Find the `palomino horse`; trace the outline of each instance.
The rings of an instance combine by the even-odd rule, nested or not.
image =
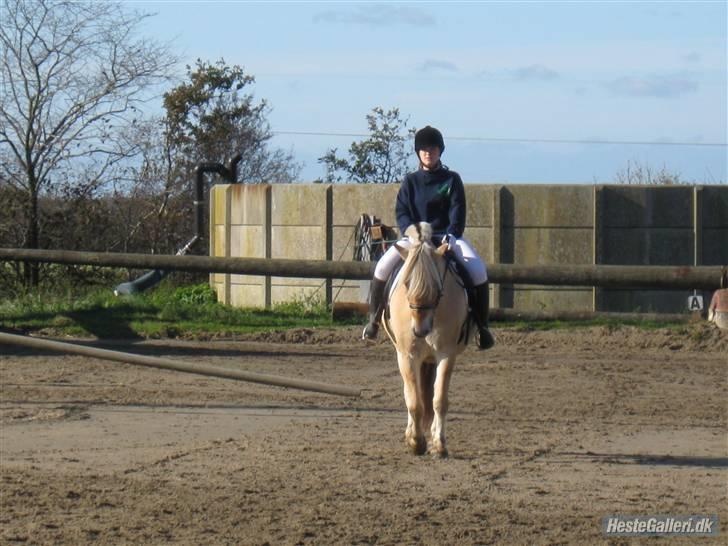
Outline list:
[[[384,328],[396,348],[399,368],[404,384],[404,396],[409,418],[404,437],[407,444],[416,455],[424,454],[427,449],[426,432],[430,432],[432,455],[447,457],[445,430],[445,419],[448,408],[448,388],[457,355],[465,349],[467,340],[461,334],[468,317],[466,292],[453,272],[449,270],[445,257],[446,244],[436,249],[431,243],[432,227],[424,222],[408,229],[406,233],[412,246],[408,249],[397,246],[405,262],[389,298],[389,319],[384,321]]]

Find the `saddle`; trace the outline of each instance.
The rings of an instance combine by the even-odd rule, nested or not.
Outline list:
[[[457,261],[452,253],[449,251],[444,254],[446,261],[446,266],[451,274],[455,277],[459,285],[463,287],[466,291],[468,303],[468,315],[462,326],[458,342],[468,344],[470,340],[471,330],[475,320],[473,309],[474,305],[471,300],[473,296],[472,291],[473,286],[472,281],[468,273],[462,265]],[[395,341],[389,325],[390,317],[390,299],[394,289],[397,285],[399,276],[405,261],[400,261],[393,270],[386,282],[384,292],[386,295],[386,303],[384,306],[382,320],[386,333]]]

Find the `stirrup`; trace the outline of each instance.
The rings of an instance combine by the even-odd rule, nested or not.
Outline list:
[[[379,324],[375,322],[369,322],[365,327],[362,333],[362,340],[373,340],[377,338],[379,328]]]
[[[495,345],[495,341],[493,337],[488,328],[479,328],[479,333],[478,348],[481,350],[486,350],[491,348]]]

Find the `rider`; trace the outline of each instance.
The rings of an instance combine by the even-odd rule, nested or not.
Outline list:
[[[458,173],[450,170],[439,161],[445,147],[441,132],[429,125],[416,132],[414,146],[420,165],[418,170],[405,176],[398,193],[396,204],[396,216],[400,233],[404,234],[408,227],[422,221],[430,223],[434,232],[446,242],[458,262],[465,270],[470,278],[464,280],[470,283],[471,303],[479,332],[479,349],[488,349],[494,346],[494,339],[488,328],[489,288],[486,268],[484,263],[467,240],[462,238],[465,227],[466,203],[463,183]],[[397,249],[393,245],[378,261],[370,287],[369,302],[369,320],[363,332],[363,339],[375,339],[378,333],[380,316],[385,303],[384,292],[386,281],[401,258]],[[408,247],[410,242],[406,238],[398,242],[400,246]]]

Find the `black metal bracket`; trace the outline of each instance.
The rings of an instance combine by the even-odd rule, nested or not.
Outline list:
[[[220,175],[229,183],[237,183],[237,167],[242,158],[242,154],[236,154],[229,162],[227,166],[220,163],[206,162],[198,163],[195,169],[195,197],[193,202],[195,219],[195,232],[192,238],[176,252],[178,256],[185,255],[204,237],[205,225],[204,221],[205,217],[204,211],[205,199],[205,174],[212,173]],[[127,295],[141,292],[156,285],[169,274],[169,271],[156,269],[146,273],[135,280],[118,285],[114,290],[115,295]]]

